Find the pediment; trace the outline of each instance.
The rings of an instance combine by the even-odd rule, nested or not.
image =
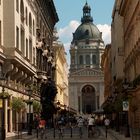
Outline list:
[[[91,68],[93,69],[89,68],[84,68],[86,69],[79,70],[70,74],[72,76],[103,76],[103,72],[99,69],[100,70],[95,69]]]

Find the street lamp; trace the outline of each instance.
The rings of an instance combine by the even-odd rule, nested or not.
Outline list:
[[[126,77],[123,84],[123,88],[125,92],[126,98],[128,100],[124,101],[123,102],[123,111],[127,112],[126,113],[126,130],[125,137],[130,137],[130,133],[129,124],[128,114],[129,108],[128,97],[127,90],[129,86],[129,84],[126,79]]]
[[[27,116],[28,130],[28,135],[32,135],[32,131],[33,117],[33,109],[32,105],[33,101],[31,100],[32,90],[30,86],[29,86],[27,90],[25,91],[27,91],[29,96],[29,100],[27,102],[28,108],[27,112]]]
[[[57,115],[59,108],[60,110],[60,102],[58,100],[56,103],[56,115],[54,114],[55,115],[53,119],[54,121],[54,125],[53,123],[54,127],[53,136],[55,139],[55,130],[57,118],[58,116],[57,117],[58,113]]]
[[[60,110],[60,104],[59,99],[56,104],[57,106],[57,110]]]

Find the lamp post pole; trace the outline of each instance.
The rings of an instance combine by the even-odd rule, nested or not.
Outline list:
[[[56,104],[57,104],[57,118],[59,114],[60,104],[59,99]]]
[[[29,96],[28,107],[28,112],[27,116],[28,120],[27,118],[28,122],[28,135],[32,135],[32,130],[33,118],[32,107],[32,103],[33,103],[31,99],[32,91],[30,87],[27,89],[27,91]]]
[[[127,110],[126,112],[126,132],[125,137],[130,137],[130,132],[129,125],[128,112]]]

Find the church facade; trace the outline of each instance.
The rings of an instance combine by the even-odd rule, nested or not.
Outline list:
[[[104,50],[105,47],[104,42],[102,39],[102,33],[101,33],[93,22],[93,19],[91,15],[91,9],[87,2],[86,2],[83,8],[83,16],[81,19],[81,23],[73,34],[73,39],[71,43],[70,50],[70,56],[71,58],[69,76],[69,106],[74,109],[76,110],[77,114],[90,114],[95,112],[101,109],[101,106],[104,100],[104,75],[101,69],[101,55],[103,54]]]

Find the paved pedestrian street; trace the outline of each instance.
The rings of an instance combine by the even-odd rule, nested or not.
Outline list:
[[[33,134],[29,136],[28,134],[27,136],[27,133],[22,134],[22,138],[20,135],[20,137],[16,136],[12,137],[8,137],[6,140],[34,140],[57,140],[61,139],[66,140],[82,140],[80,139],[87,140],[93,139],[96,140],[133,140],[130,138],[125,138],[124,136],[120,135],[116,132],[115,131],[110,129],[109,131],[108,129],[108,134],[106,139],[106,136],[104,127],[99,127],[100,133],[100,135],[98,137],[88,138],[87,130],[86,126],[83,130],[83,133],[82,138],[80,138],[79,133],[79,129],[76,127],[75,127],[71,129],[69,128],[64,128],[63,137],[59,137],[59,131],[57,130],[54,131],[54,129],[47,129],[44,136],[39,134],[37,139],[37,135],[34,130],[33,133]],[[43,138],[40,137],[43,136]]]

